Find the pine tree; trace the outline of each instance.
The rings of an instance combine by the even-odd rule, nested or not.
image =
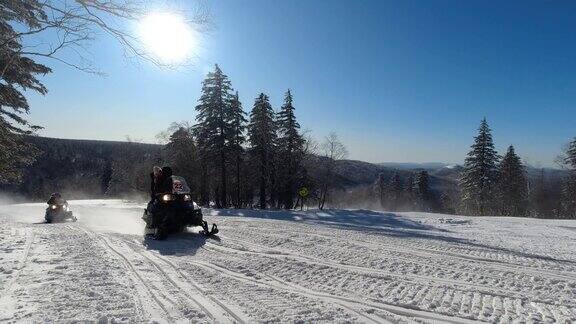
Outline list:
[[[274,112],[269,102],[269,97],[262,93],[256,99],[252,110],[250,114],[250,120],[248,126],[248,134],[250,146],[250,151],[255,165],[258,170],[259,194],[259,204],[261,209],[265,209],[267,205],[266,200],[266,196],[271,168],[272,161],[275,148],[276,134],[276,127],[274,119]]]
[[[383,173],[379,173],[377,178],[373,186],[374,187],[374,191],[376,194],[378,198],[380,208],[384,209],[385,207],[386,184],[386,182]]]
[[[576,218],[576,139],[575,137],[569,145],[566,151],[566,156],[564,162],[568,166],[569,170],[569,174],[565,182],[562,194],[562,207],[565,217],[572,218]]]
[[[503,158],[499,165],[498,174],[497,199],[500,213],[505,216],[522,216],[526,215],[527,207],[527,182],[524,167],[519,157],[515,152],[513,146],[510,146],[506,154]]]
[[[576,218],[576,172],[571,172],[565,182],[564,187],[562,191],[562,206],[564,217],[569,218]]]
[[[238,93],[237,91],[232,100],[230,105],[231,115],[231,140],[229,149],[234,166],[234,175],[235,192],[233,200],[233,203],[236,208],[240,208],[243,206],[241,194],[242,188],[242,168],[244,152],[244,145],[246,141],[245,135],[246,123],[247,123],[246,114],[242,108],[241,101],[240,103]]]
[[[282,206],[287,209],[293,208],[295,195],[297,190],[297,181],[300,176],[302,165],[304,140],[302,136],[299,132],[300,126],[297,122],[293,105],[293,98],[289,89],[285,95],[284,103],[280,111],[277,115],[278,139],[277,141],[278,145],[278,167],[280,195],[279,199]]]
[[[403,185],[399,174],[396,171],[392,177],[389,184],[390,207],[392,211],[396,211],[400,205],[402,200]]]
[[[414,192],[417,199],[417,205],[419,210],[424,211],[431,211],[432,193],[430,186],[430,182],[429,175],[427,171],[424,170],[419,172],[415,180],[414,187]]]
[[[475,143],[472,145],[464,164],[464,169],[459,183],[461,191],[462,202],[465,212],[469,214],[482,215],[487,215],[493,207],[494,201],[494,192],[497,179],[497,165],[499,157],[494,147],[491,131],[486,120],[487,119],[483,119],[479,128],[479,134],[475,138]]]
[[[190,181],[189,185],[194,192],[197,193],[197,185],[196,181],[198,173],[198,159],[196,147],[193,136],[190,130],[183,127],[181,127],[170,136],[169,141],[164,148],[167,163],[171,166],[175,174],[182,176]]]
[[[215,189],[216,195],[216,205],[219,209],[228,207],[227,196],[227,165],[229,158],[229,147],[231,142],[233,142],[234,133],[232,127],[235,116],[231,107],[233,99],[231,83],[228,78],[221,70],[218,65],[215,65],[215,71],[209,73],[203,82],[202,89],[202,94],[196,107],[197,114],[196,119],[198,124],[195,129],[200,153],[203,157],[203,168],[215,170],[218,177],[219,181]],[[202,172],[202,177],[209,177],[208,170]]]
[[[37,150],[23,140],[23,135],[27,135],[40,128],[31,124],[21,116],[29,112],[29,104],[22,92],[30,90],[43,95],[47,93],[47,89],[36,76],[52,72],[50,68],[27,57],[22,56],[23,47],[19,32],[14,29],[13,24],[20,25],[32,30],[41,27],[41,22],[47,19],[41,4],[34,0],[2,2],[0,6],[0,63],[0,182],[14,182],[20,180],[22,166],[31,164],[37,154]]]
[[[530,190],[529,194],[530,198],[531,209],[534,217],[541,218],[546,218],[550,217],[553,209],[550,203],[551,193],[546,181],[545,170],[541,169],[539,174],[537,178],[534,183],[529,186]]]

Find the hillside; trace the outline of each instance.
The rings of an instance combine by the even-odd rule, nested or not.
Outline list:
[[[33,165],[25,170],[22,183],[18,185],[6,185],[0,188],[4,192],[10,193],[30,199],[45,199],[51,192],[60,191],[72,198],[94,198],[106,196],[112,196],[125,191],[137,191],[138,188],[120,188],[125,182],[127,175],[127,169],[139,169],[142,165],[159,158],[161,151],[161,145],[124,142],[88,140],[62,139],[32,136],[27,138],[28,142],[39,148],[42,154]],[[134,187],[131,180],[129,187]],[[142,189],[147,188],[143,184]]]
[[[22,184],[0,187],[0,192],[13,194],[27,199],[42,200],[52,192],[59,191],[74,199],[109,197],[123,197],[127,195],[144,196],[148,189],[147,176],[153,164],[162,164],[162,145],[109,141],[61,139],[42,137],[29,137],[28,141],[38,147],[43,153],[33,165],[26,170]],[[387,181],[397,172],[405,186],[415,173],[423,169],[430,173],[430,185],[437,193],[445,193],[451,197],[457,195],[457,183],[461,169],[461,166],[438,163],[385,163],[377,164],[354,160],[342,160],[337,162],[334,179],[335,187],[342,192],[361,189],[368,191],[380,173]],[[565,175],[565,170],[546,169],[546,180],[550,187],[559,188],[558,184]],[[528,168],[529,179],[533,182],[539,177],[541,169]],[[312,178],[320,171],[313,167],[310,171]],[[363,207],[362,202],[356,207]]]

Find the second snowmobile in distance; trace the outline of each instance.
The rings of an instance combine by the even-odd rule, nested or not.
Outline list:
[[[172,191],[156,194],[156,196],[146,209],[142,218],[146,223],[145,235],[154,235],[154,238],[161,240],[165,239],[169,234],[180,233],[185,231],[187,227],[201,226],[203,235],[209,236],[219,233],[216,224],[212,224],[212,228],[208,229],[208,223],[203,220],[202,210],[196,203],[192,201],[190,189],[183,177],[175,176],[170,176],[167,180]]]
[[[48,203],[48,208],[46,209],[45,218],[46,223],[65,222],[69,220],[75,222],[77,219],[69,208],[67,201],[63,199],[60,194],[56,193],[50,197]]]

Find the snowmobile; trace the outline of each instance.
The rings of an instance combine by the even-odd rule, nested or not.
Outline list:
[[[170,234],[181,233],[185,231],[187,227],[194,227],[198,226],[202,227],[202,233],[207,236],[218,234],[217,224],[213,224],[210,230],[207,223],[203,218],[201,208],[192,200],[189,187],[183,177],[175,176],[170,176],[170,180],[172,189],[171,192],[157,194],[155,199],[146,209],[142,218],[146,223],[145,234],[150,235],[159,240],[165,239]]]
[[[56,202],[58,203],[50,203],[47,209],[46,208],[45,219],[46,223],[65,222],[69,220],[74,222],[78,219],[73,215],[73,212],[69,208],[67,203]]]

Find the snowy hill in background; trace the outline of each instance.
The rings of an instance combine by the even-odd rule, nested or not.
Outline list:
[[[162,242],[142,240],[142,205],[113,200],[71,201],[71,206],[79,219],[77,223],[41,224],[45,204],[0,205],[0,322],[92,321],[113,322],[207,322],[230,323],[278,322],[445,323],[464,323],[477,321],[511,323],[569,323],[576,322],[576,221],[496,217],[469,217],[420,213],[385,213],[366,210],[285,211],[229,210],[205,210],[207,221],[218,223],[221,231],[218,237],[209,239],[194,233],[183,234]]]

